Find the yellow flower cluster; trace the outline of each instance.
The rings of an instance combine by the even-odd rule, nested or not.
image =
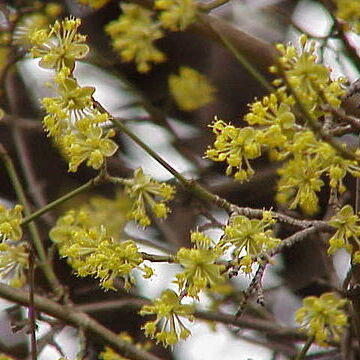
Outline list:
[[[90,198],[85,204],[80,207],[80,210],[85,212],[89,221],[88,226],[99,226],[105,224],[107,232],[112,238],[118,239],[122,235],[123,229],[127,221],[127,217],[126,214],[130,211],[131,205],[130,201],[123,191],[117,191],[114,198],[106,198],[103,196],[95,196]]]
[[[58,71],[65,67],[72,71],[75,65],[75,61],[84,58],[87,54],[90,48],[85,44],[86,36],[79,34],[77,31],[81,23],[80,19],[68,18],[62,21],[56,21],[48,30],[42,29],[35,31],[31,34],[30,40],[32,44],[31,53],[33,58],[41,57],[40,66],[49,69],[54,69]]]
[[[155,0],[154,6],[156,10],[160,10],[160,14],[159,18],[161,23],[163,27],[174,31],[184,30],[195,20],[196,16],[196,3],[192,0]]]
[[[139,315],[156,315],[156,320],[147,322],[143,327],[146,336],[156,339],[157,343],[161,343],[166,346],[172,346],[180,340],[178,339],[186,339],[190,334],[190,332],[182,322],[181,318],[185,318],[191,321],[193,320],[194,307],[191,305],[181,305],[179,296],[173,291],[168,289],[162,292],[160,298],[154,300],[152,305],[144,305],[141,310]]]
[[[129,218],[138,222],[141,226],[145,227],[149,226],[151,222],[150,219],[146,213],[146,206],[148,206],[157,218],[166,218],[166,217],[170,210],[165,203],[173,198],[175,190],[173,186],[155,181],[149,176],[143,173],[142,169],[139,168],[134,171],[134,175],[132,179],[127,179],[122,182],[125,184],[125,192],[130,198],[134,200],[132,208],[128,215]]]
[[[122,3],[120,6],[122,13],[117,20],[111,22],[105,26],[105,31],[111,38],[112,46],[124,62],[135,61],[138,72],[148,72],[151,68],[151,63],[159,63],[165,61],[167,57],[153,43],[164,36],[161,27],[174,31],[183,30],[196,19],[196,2],[193,0],[156,0],[154,4],[155,9],[160,11],[159,20],[155,20],[153,12],[139,5]]]
[[[347,316],[343,309],[347,302],[347,299],[340,299],[333,293],[325,293],[318,297],[312,296],[306,297],[303,301],[303,306],[296,311],[295,315],[295,319],[297,323],[301,324],[301,329],[306,332],[309,337],[314,337],[316,343],[322,346],[327,346],[327,341],[339,341],[347,323]]]
[[[329,225],[333,226],[336,230],[335,234],[329,239],[329,243],[328,254],[333,254],[337,250],[342,248],[348,251],[352,255],[352,259],[353,263],[360,263],[360,220],[358,215],[354,213],[353,209],[350,205],[346,205],[328,221]]]
[[[178,286],[180,292],[184,293],[188,296],[198,299],[199,293],[207,288],[210,290],[216,286],[224,283],[225,279],[221,274],[225,267],[216,263],[221,255],[223,254],[223,250],[219,247],[210,247],[211,241],[204,234],[197,232],[193,232],[191,235],[191,242],[194,243],[194,247],[190,249],[182,248],[177,252],[176,257],[178,263],[184,268],[183,272],[177,274],[175,282]]]
[[[209,103],[214,100],[214,94],[215,90],[206,77],[198,72],[194,69],[187,67],[181,67],[178,75],[173,74],[169,76],[168,83],[170,92],[179,108],[184,111],[193,111]]]
[[[233,253],[233,257],[240,260],[239,264],[242,271],[247,274],[252,272],[252,264],[259,260],[255,258],[262,253],[267,251],[273,248],[280,243],[280,239],[273,237],[273,233],[270,228],[275,222],[269,211],[263,211],[263,215],[262,219],[250,219],[242,215],[233,215],[230,219],[229,224],[225,227],[223,236],[218,245],[226,249],[234,246]]]
[[[253,127],[238,128],[232,125],[227,124],[223,121],[216,118],[212,125],[210,125],[216,137],[213,147],[209,147],[205,154],[206,157],[214,161],[226,161],[228,165],[226,169],[226,175],[231,175],[234,168],[238,170],[234,174],[235,180],[243,181],[255,173],[250,164],[249,159],[253,159],[259,157],[261,154],[261,147],[256,138],[256,131]]]
[[[300,47],[299,53],[293,45],[285,46],[279,43],[276,47],[279,53],[278,65],[270,67],[270,71],[281,76],[273,82],[277,86],[285,86],[281,89],[292,88],[286,91],[296,92],[297,96],[303,105],[315,119],[325,114],[323,105],[329,105],[335,108],[339,107],[341,103],[341,97],[346,93],[342,85],[346,80],[341,78],[336,81],[330,80],[330,70],[322,64],[316,62],[315,50],[315,42],[309,42],[306,36],[302,35],[299,39]]]
[[[21,227],[22,217],[22,206],[18,205],[11,209],[8,209],[1,205],[0,206],[0,278],[5,281],[11,286],[16,287],[20,287],[24,285],[26,281],[26,271],[28,268],[28,249],[26,243],[22,241],[22,231]]]
[[[122,3],[120,6],[122,13],[118,19],[111,22],[105,27],[106,33],[111,37],[113,47],[119,54],[122,60],[126,62],[135,61],[138,72],[145,72],[149,71],[151,62],[159,63],[165,61],[165,55],[152,44],[163,36],[159,23],[153,21],[152,16],[152,12],[138,5]]]
[[[276,198],[279,203],[286,205],[293,209],[299,206],[306,214],[314,214],[318,208],[318,201],[317,194],[324,185],[323,175],[327,175],[332,192],[335,196],[345,191],[343,180],[348,172],[354,176],[360,176],[360,168],[356,161],[343,159],[327,142],[316,139],[314,133],[307,128],[307,124],[303,121],[296,124],[294,92],[297,99],[308,112],[314,121],[327,114],[325,109],[327,105],[338,109],[345,91],[342,87],[343,79],[332,81],[329,76],[330,72],[325,66],[316,63],[315,46],[313,42],[308,43],[306,36],[301,36],[299,53],[293,45],[286,46],[279,44],[277,48],[280,56],[277,66],[271,67],[271,71],[280,77],[273,81],[278,90],[249,105],[250,111],[243,119],[251,126],[240,128],[217,119],[210,125],[216,137],[213,146],[209,147],[205,154],[210,159],[214,161],[223,161],[227,163],[226,174],[230,176],[235,168],[234,176],[236,180],[243,181],[248,179],[254,172],[249,161],[259,157],[264,151],[268,151],[271,160],[280,161],[285,161],[283,166],[278,170],[280,176]]]
[[[31,38],[33,45],[31,51],[32,57],[41,57],[40,67],[56,69],[54,80],[58,97],[45,98],[41,101],[47,113],[43,121],[45,129],[59,147],[69,164],[69,171],[75,172],[81,163],[86,162],[86,165],[95,169],[100,169],[103,165],[106,157],[112,156],[116,151],[118,147],[111,139],[115,134],[113,129],[104,132],[102,125],[109,122],[108,115],[98,109],[92,97],[95,89],[91,87],[80,87],[72,75],[75,65],[75,61],[84,58],[90,49],[85,43],[86,37],[76,32],[81,23],[79,19],[69,18],[50,26],[49,30],[39,30],[34,32]]]
[[[149,278],[152,274],[152,270],[145,265],[142,267],[139,266],[143,263],[143,259],[134,242],[130,240],[124,241],[115,241],[108,233],[104,225],[90,226],[92,220],[85,211],[77,211],[71,210],[57,220],[56,226],[51,229],[50,233],[50,237],[57,246],[59,251],[60,256],[65,257],[78,276],[82,277],[91,276],[100,279],[100,285],[105,289],[115,289],[114,284],[114,278],[121,277],[125,280],[124,287],[128,290],[135,281],[134,276],[130,273],[136,268],[144,272],[144,277]]]
[[[24,13],[17,22],[16,26],[12,34],[12,44],[13,44],[19,47],[28,49],[31,45],[31,39],[36,31],[41,29],[45,30],[54,19],[60,15],[62,11],[62,6],[59,4],[50,2],[48,3],[37,11],[36,12]],[[38,7],[42,6],[41,2]]]

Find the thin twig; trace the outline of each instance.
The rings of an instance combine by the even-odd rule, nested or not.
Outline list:
[[[73,307],[61,305],[47,298],[35,294],[34,299],[34,303],[37,310],[59,319],[69,325],[73,325],[77,328],[82,328],[91,333],[100,341],[117,351],[124,356],[134,360],[161,360],[156,356],[145,351],[141,350],[119,338],[118,336],[89,316]],[[28,292],[18,289],[13,288],[0,282],[0,297],[9,301],[17,303],[25,306],[29,306],[29,296]]]

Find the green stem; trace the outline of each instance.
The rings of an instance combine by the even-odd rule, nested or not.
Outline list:
[[[204,23],[205,23],[224,45],[236,59],[246,70],[260,85],[270,93],[274,92],[274,88],[266,79],[246,58],[228,39],[209,22],[205,20],[205,18],[199,16],[199,20]]]
[[[296,360],[301,360],[305,359],[305,356],[307,352],[311,346],[314,341],[314,337],[313,336],[308,338],[302,349],[297,355],[295,359]]]
[[[189,191],[199,198],[207,202],[212,203],[229,211],[231,210],[231,204],[218,196],[213,194],[207,190],[194,180],[189,180],[186,178],[176,170],[160,156],[139,138],[119,120],[111,117],[111,120],[115,126],[128,136],[138,145],[166,169],[183,185],[185,189]]]
[[[40,265],[47,279],[53,290],[57,295],[61,295],[63,292],[61,285],[58,280],[51,266],[47,261],[46,253],[40,238],[39,232],[34,222],[28,224],[29,230],[33,240],[33,243],[40,260]],[[20,203],[24,209],[24,213],[26,216],[30,216],[30,207],[28,203],[22,186],[13,163],[6,150],[1,143],[0,145],[0,157],[4,164],[13,186],[18,199]]]
[[[90,334],[101,343],[109,346],[127,358],[134,360],[161,360],[160,358],[150,353],[136,347],[132,344],[126,342],[117,335],[91,317],[71,306],[66,306],[55,302],[47,298],[38,295],[34,295],[34,305],[38,311],[42,312],[62,321],[67,324],[82,329]],[[0,283],[0,297],[9,301],[24,305],[25,306],[29,306],[29,295],[26,291],[14,288],[4,284]]]
[[[25,217],[22,221],[22,226],[31,222],[36,218],[40,216],[54,208],[79,194],[91,188],[96,184],[97,180],[98,179],[94,178],[72,191],[57,199],[38,210],[31,214]]]

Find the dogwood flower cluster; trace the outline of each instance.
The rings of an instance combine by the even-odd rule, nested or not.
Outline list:
[[[75,61],[84,58],[87,54],[90,48],[85,44],[86,36],[76,33],[81,23],[80,19],[68,18],[60,22],[56,21],[48,30],[40,29],[32,34],[31,39],[33,46],[30,51],[33,57],[41,57],[39,65],[45,68],[55,69],[56,73],[54,77],[55,85],[54,89],[58,96],[43,98],[42,103],[47,114],[44,118],[43,123],[48,135],[52,137],[69,163],[69,171],[75,172],[81,163],[86,162],[86,165],[95,169],[100,169],[106,158],[112,156],[116,151],[118,147],[111,139],[115,134],[113,129],[104,132],[102,125],[109,122],[108,115],[97,109],[92,97],[95,89],[91,87],[80,87],[72,74],[75,66]]]
[[[120,5],[122,13],[117,20],[115,20],[106,25],[105,32],[112,38],[112,46],[119,54],[122,60],[126,62],[135,61],[138,72],[147,72],[151,69],[150,62],[158,63],[163,62],[166,58],[164,54],[154,46],[153,42],[163,37],[163,33],[158,22],[155,22],[152,18],[152,12],[137,4],[123,3]]]
[[[24,285],[26,281],[26,272],[28,268],[28,249],[25,242],[21,241],[22,237],[21,220],[22,222],[22,206],[18,205],[11,209],[7,209],[4,205],[0,205],[0,278],[6,282],[11,286],[16,287],[20,287]]]
[[[240,269],[246,274],[251,273],[253,263],[261,261],[257,256],[275,247],[281,240],[274,237],[271,228],[270,228],[275,222],[269,211],[263,211],[263,215],[262,219],[249,219],[248,217],[241,215],[235,215],[231,216],[229,224],[225,227],[223,236],[218,245],[223,248],[226,249],[230,248],[232,251],[232,255],[235,260],[239,260]]]
[[[85,44],[86,36],[79,34],[77,31],[81,23],[80,19],[68,18],[62,21],[56,21],[48,30],[42,29],[36,31],[31,34],[30,39],[33,46],[30,51],[33,58],[41,57],[39,65],[44,68],[51,69],[58,71],[65,67],[72,71],[75,65],[75,61],[82,59],[86,56],[89,51],[89,47]]]
[[[193,0],[156,0],[154,4],[155,9],[160,11],[159,18],[162,26],[172,31],[182,31],[186,29],[188,25],[195,21],[196,15],[196,2]]]
[[[156,315],[156,319],[152,321],[148,321],[143,327],[146,336],[156,339],[157,343],[161,343],[165,346],[172,346],[177,343],[181,339],[186,339],[191,334],[184,324],[182,319],[186,319],[193,322],[193,317],[194,307],[191,305],[185,305],[181,304],[179,296],[174,291],[167,289],[162,292],[159,298],[154,300],[152,305],[144,305],[140,311],[140,315]]]
[[[207,288],[210,290],[220,284],[224,283],[225,279],[222,275],[222,271],[224,270],[225,266],[216,263],[223,254],[223,250],[219,247],[215,247],[211,246],[211,240],[203,234],[198,232],[191,232],[191,242],[194,243],[194,247],[190,249],[182,248],[177,252],[176,257],[178,263],[184,268],[183,272],[177,274],[175,282],[178,286],[180,292],[184,293],[188,296],[198,299],[199,297],[199,293]]]
[[[215,89],[206,77],[198,72],[194,69],[187,67],[181,67],[178,75],[172,74],[169,76],[168,83],[170,92],[174,99],[179,109],[186,111],[193,111],[209,103],[214,100]]]
[[[332,292],[322,294],[320,297],[311,296],[307,297],[303,300],[303,306],[296,311],[295,315],[295,319],[297,323],[301,324],[301,330],[306,332],[309,337],[313,337],[316,343],[322,346],[327,346],[327,342],[332,341],[339,341],[347,323],[347,316],[343,308],[347,304],[347,299],[341,299]]]
[[[353,208],[349,205],[344,205],[328,222],[329,224],[337,230],[329,240],[328,254],[332,254],[336,251],[342,248],[349,252],[352,256],[353,263],[360,263],[360,220],[358,215],[354,213]]]
[[[148,72],[151,68],[151,63],[159,63],[166,60],[166,56],[155,46],[154,42],[164,36],[162,27],[174,31],[183,30],[196,19],[196,2],[193,0],[157,0],[154,4],[154,8],[159,11],[159,20],[155,19],[153,12],[137,4],[128,4],[124,3],[120,4],[121,14],[118,19],[111,22],[105,26],[105,31],[111,38],[112,45],[114,49],[119,55],[123,62],[135,61],[138,72]]]
[[[278,171],[280,178],[277,188],[276,198],[278,202],[287,206],[292,209],[299,207],[307,214],[314,214],[318,209],[318,199],[317,194],[325,184],[324,175],[328,178],[330,186],[334,195],[343,193],[346,189],[343,180],[348,173],[356,177],[360,177],[360,168],[356,161],[344,159],[327,143],[316,138],[313,132],[309,130],[303,121],[296,125],[295,104],[293,93],[295,90],[297,98],[315,121],[326,115],[325,105],[338,108],[345,91],[342,86],[344,79],[330,80],[330,70],[316,61],[314,42],[308,42],[306,36],[300,36],[300,52],[293,45],[285,46],[280,43],[277,47],[279,54],[279,60],[277,65],[270,68],[271,72],[280,76],[273,82],[277,89],[269,95],[249,105],[250,111],[243,120],[252,126],[238,127],[217,119],[210,125],[216,137],[213,145],[206,151],[205,156],[214,161],[223,161],[227,163],[226,175],[233,174],[236,180],[243,181],[248,180],[254,173],[250,160],[260,157],[264,151],[268,152],[271,160],[279,160],[284,161],[283,165]]]
[[[28,13],[26,12],[20,17],[12,34],[12,44],[18,47],[28,49],[31,45],[31,39],[36,31],[40,29],[46,29],[53,20],[60,15],[63,10],[61,4],[50,2],[43,6],[41,3],[37,4],[38,8],[38,11]]]
[[[172,199],[175,191],[174,187],[168,184],[159,182],[153,179],[149,176],[143,173],[142,169],[139,168],[134,171],[134,178],[122,180],[125,186],[125,192],[133,202],[132,208],[128,215],[129,219],[134,220],[144,227],[150,226],[151,222],[146,212],[146,207],[149,207],[153,213],[158,218],[165,218],[170,211],[166,204],[166,202]]]
[[[124,241],[116,241],[109,235],[105,226],[103,225],[90,226],[92,220],[85,211],[78,211],[70,210],[63,216],[59,218],[55,226],[50,230],[50,239],[57,245],[60,256],[65,257],[77,275],[81,277],[92,276],[100,280],[100,285],[105,289],[115,289],[114,284],[114,280],[118,277],[123,278],[124,282],[124,288],[128,290],[135,281],[132,270],[137,269],[141,270],[145,278],[152,277],[152,269],[145,265],[139,266],[143,263],[143,259],[134,242],[130,240]]]

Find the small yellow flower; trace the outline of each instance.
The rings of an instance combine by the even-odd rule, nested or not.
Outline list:
[[[122,13],[118,19],[113,21],[106,25],[105,30],[112,40],[112,45],[124,62],[134,61],[137,65],[138,72],[145,72],[149,71],[151,62],[159,63],[165,61],[165,55],[155,47],[153,43],[164,36],[158,23],[154,22],[152,18],[152,12],[136,4],[128,4],[122,3],[121,6]]]
[[[20,20],[15,28],[13,35],[13,43],[18,46],[28,48],[32,45],[31,40],[35,32],[41,29],[45,29],[49,24],[49,19],[46,15],[39,13],[31,13],[23,16]]]
[[[0,205],[0,241],[10,240],[14,242],[19,241],[22,237],[21,220],[22,222],[22,209],[23,209],[21,205],[17,205],[13,208],[8,210],[2,205]]]
[[[187,295],[192,297],[198,299],[199,293],[207,288],[211,289],[225,282],[225,280],[221,273],[224,269],[223,265],[216,264],[216,262],[223,253],[223,251],[219,248],[210,247],[211,241],[202,234],[194,231],[191,235],[191,241],[196,243],[195,247],[190,249],[182,248],[177,252],[176,258],[179,264],[184,268],[183,272],[177,274],[175,283],[178,284],[180,291],[184,290]]]
[[[161,293],[161,297],[153,301],[153,305],[144,305],[139,313],[143,316],[146,315],[156,315],[156,320],[147,322],[143,327],[146,336],[156,339],[157,343],[161,343],[166,346],[173,346],[181,339],[185,339],[190,335],[190,331],[186,328],[181,319],[181,317],[185,318],[193,322],[193,317],[194,307],[191,305],[182,305],[178,296],[174,291],[167,289]]]
[[[81,20],[70,17],[60,22],[58,20],[51,26],[49,31],[43,30],[39,30],[33,33],[30,39],[33,45],[31,49],[31,54],[33,58],[41,57],[39,64],[43,68],[59,70],[65,67],[72,71],[75,65],[75,61],[84,58],[89,51],[89,47],[85,44],[86,36],[77,33],[78,28],[81,24]]]
[[[279,43],[276,47],[280,55],[279,60],[279,65],[271,67],[271,71],[275,73],[280,73],[278,67],[280,66],[286,77],[287,82],[296,93],[303,106],[305,106],[311,115],[317,118],[325,114],[323,105],[330,105],[335,108],[339,107],[341,103],[341,98],[345,93],[343,86],[344,79],[339,79],[333,82],[330,78],[330,70],[322,64],[316,62],[315,50],[315,42],[307,40],[307,36],[303,35],[299,37],[300,49],[299,53],[293,45],[285,46]],[[283,85],[282,79],[276,79],[275,84],[277,86]]]
[[[26,273],[25,273],[28,268],[28,252],[26,243],[22,242],[23,243],[16,244],[8,242],[2,242],[0,245],[0,278],[6,281],[9,285],[17,288],[23,286],[26,282]]]
[[[156,10],[160,10],[160,20],[163,27],[169,29],[173,31],[185,30],[188,25],[195,21],[196,15],[196,2],[192,0],[156,0],[154,5]]]
[[[181,67],[178,75],[173,74],[169,76],[168,83],[170,92],[179,108],[184,111],[193,111],[209,103],[214,100],[215,89],[206,77],[198,72],[194,69],[187,67]]]
[[[270,211],[263,211],[263,219],[250,219],[242,215],[233,215],[230,220],[229,224],[225,227],[223,236],[218,245],[220,247],[226,249],[233,246],[232,255],[235,260],[238,260],[241,270],[245,273],[251,273],[252,270],[251,265],[257,261],[256,257],[262,253],[274,248],[281,240],[273,236],[273,232],[270,227],[276,222],[271,216]]]
[[[360,220],[358,215],[354,213],[353,209],[350,205],[346,205],[328,221],[329,225],[330,225],[336,229],[335,234],[329,239],[329,243],[328,254],[334,254],[337,250],[342,248],[348,251],[352,256],[354,263],[360,263]],[[354,251],[352,250],[355,245],[356,250]]]
[[[66,135],[63,137],[61,144],[69,163],[69,172],[76,172],[80,164],[85,161],[87,166],[91,167],[97,170],[103,165],[105,158],[114,155],[118,148],[118,145],[109,138],[114,136],[115,132],[111,129],[104,135],[104,132],[102,128],[91,124],[93,120],[89,119],[89,124],[88,128],[77,132],[73,132]]]
[[[125,191],[134,202],[131,212],[128,214],[129,218],[134,220],[144,227],[148,226],[151,222],[146,213],[146,205],[150,207],[155,216],[159,218],[165,218],[170,210],[166,205],[166,202],[172,199],[175,191],[174,187],[164,183],[160,183],[154,180],[149,176],[143,173],[142,169],[139,168],[134,171],[134,177],[131,179],[127,179],[124,181],[125,185]]]
[[[235,180],[242,181],[246,180],[255,173],[251,166],[249,159],[253,159],[259,157],[261,154],[261,147],[256,137],[257,133],[255,129],[251,127],[237,128],[233,125],[227,124],[223,121],[216,118],[212,125],[210,125],[216,137],[213,147],[209,147],[205,154],[206,157],[214,161],[226,161],[228,165],[226,171],[226,175],[231,175],[234,168],[237,169],[234,175]]]
[[[348,301],[344,299],[340,299],[333,293],[325,293],[318,297],[312,296],[306,297],[303,301],[303,306],[296,311],[295,315],[295,319],[297,323],[301,324],[301,330],[305,331],[308,336],[314,336],[316,343],[322,346],[327,346],[327,341],[339,341],[342,334],[347,323],[347,316],[343,309],[342,309]]]
[[[92,276],[100,279],[100,285],[105,289],[115,289],[113,282],[116,277],[122,277],[125,282],[124,286],[127,291],[136,280],[131,273],[133,269],[137,268],[149,276],[149,269],[138,267],[143,263],[143,259],[134,242],[130,240],[124,241],[115,241],[107,232],[105,226],[89,226],[89,215],[84,211],[77,212],[73,211],[69,211],[57,221],[56,225],[50,232],[50,238],[58,247],[60,256],[65,257],[76,273],[80,277]]]

